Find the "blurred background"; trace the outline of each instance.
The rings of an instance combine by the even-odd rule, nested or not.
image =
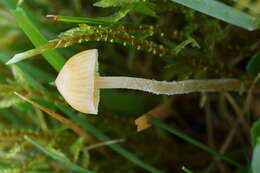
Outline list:
[[[256,89],[246,93],[221,92],[213,93],[196,93],[170,96],[156,95],[139,91],[119,89],[101,90],[100,102],[98,115],[81,114],[69,107],[60,95],[53,84],[60,68],[71,56],[84,50],[95,48],[99,50],[99,71],[102,76],[128,76],[167,81],[195,79],[234,78],[244,81],[253,81],[260,69],[259,39],[260,34],[257,23],[260,10],[260,1],[240,0],[223,0],[216,4],[209,2],[208,6],[215,7],[209,10],[218,15],[214,18],[197,11],[200,5],[189,8],[169,0],[135,0],[127,1],[105,0],[99,1],[77,0],[61,0],[57,1],[43,0],[1,0],[0,5],[0,172],[49,172],[77,172],[89,170],[96,172],[130,173],[143,172],[194,172],[212,173],[247,172],[251,165],[257,137],[252,139],[252,127],[260,114],[260,97]],[[99,142],[102,146],[87,140],[73,131],[70,126],[58,121],[34,106],[16,97],[14,91],[71,120],[75,125],[80,127]],[[54,50],[53,46],[48,47],[52,52],[48,55],[37,55],[30,59],[9,66],[4,64],[16,54],[47,44],[47,40],[63,40],[65,44]],[[156,125],[138,132],[134,121],[141,116],[146,117],[155,117],[170,127],[181,131],[179,136]],[[231,18],[231,23],[218,20],[224,15],[227,19]],[[207,149],[197,145],[196,140],[200,141]],[[251,25],[247,20],[254,21],[256,25]],[[76,18],[65,18],[61,16],[72,16]],[[51,61],[56,58],[56,66]],[[229,13],[225,13],[226,6]],[[244,26],[237,26],[240,22]],[[106,33],[105,36],[97,33]],[[45,15],[57,15],[50,17]],[[78,31],[72,30],[78,27]],[[141,163],[135,159],[140,159]]]

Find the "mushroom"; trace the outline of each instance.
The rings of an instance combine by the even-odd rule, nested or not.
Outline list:
[[[55,81],[58,90],[71,107],[83,113],[94,114],[98,114],[99,94],[99,89],[104,88],[106,89],[111,88],[121,88],[139,90],[149,92],[155,94],[163,94],[168,95],[181,94],[193,92],[202,92],[225,91],[231,90],[232,91],[240,91],[242,82],[238,80],[234,79],[221,79],[199,80],[194,80],[176,81],[170,82],[153,80],[140,78],[120,76],[106,77],[99,76],[98,69],[98,53],[97,49],[90,49],[77,54],[70,58],[63,67],[58,75],[57,79]]]

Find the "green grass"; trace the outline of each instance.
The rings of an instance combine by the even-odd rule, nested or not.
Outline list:
[[[16,1],[12,0],[7,2],[3,2],[4,5],[9,8],[11,12],[15,18],[20,27],[25,33],[35,46],[38,47],[44,45],[48,42],[35,26],[31,21],[26,14],[26,11],[19,7],[18,8],[14,10],[15,2]],[[51,51],[44,53],[43,54],[44,58],[52,65],[55,70],[59,71],[62,67],[65,62],[65,61],[61,55],[56,51],[54,50],[55,51]]]
[[[62,16],[48,15],[47,17],[51,18],[55,21],[67,22],[74,23],[83,23],[99,25],[120,25],[121,23],[121,25],[124,23],[118,22],[112,22],[101,19],[92,18],[86,17],[80,17],[66,16]]]
[[[71,111],[66,107],[62,105],[58,105],[58,108],[64,113],[73,121],[84,129],[90,133],[94,136],[101,141],[109,141],[110,139],[109,137],[100,131],[92,125],[89,123],[87,121],[81,114],[81,116],[76,114]],[[116,144],[109,145],[110,148],[118,153],[124,157],[128,160],[140,167],[150,172],[157,173],[161,173],[164,171],[161,171],[147,164],[130,152],[121,147],[117,144]]]
[[[150,118],[149,121],[154,124],[167,131],[173,134],[195,146],[219,158],[224,160],[229,163],[245,171],[246,169],[246,168],[242,166],[242,165],[235,161],[231,159],[224,155],[223,155],[209,147],[200,142],[196,140],[184,133],[162,122],[154,118]]]
[[[257,52],[250,60],[248,64],[247,65],[247,71],[253,76],[257,76],[260,72],[259,68],[260,62],[260,52]]]
[[[31,22],[26,16],[25,12],[20,8],[19,8],[15,10],[12,10],[12,13],[15,17],[20,27],[21,27],[28,37],[36,47],[44,45],[49,42],[41,35],[41,34],[38,30]],[[52,65],[55,70],[59,71],[62,67],[65,62],[65,61],[61,55],[56,51],[50,51],[43,54],[43,55],[48,62]]]
[[[247,129],[235,129],[237,134],[230,142],[225,155],[219,153],[215,148],[220,148],[236,122],[237,117],[234,113],[227,100],[220,94],[205,94],[200,98],[200,94],[195,94],[165,97],[145,94],[135,91],[116,90],[108,91],[101,91],[101,99],[98,116],[86,115],[75,112],[58,93],[57,89],[50,84],[65,63],[65,58],[83,50],[94,48],[99,48],[100,73],[105,76],[132,76],[169,81],[176,80],[219,78],[235,78],[250,82],[259,71],[259,56],[257,32],[250,32],[243,29],[254,30],[259,28],[258,24],[259,18],[216,0],[205,0],[183,1],[179,0],[163,1],[108,0],[96,1],[90,4],[80,0],[51,2],[28,0],[19,5],[17,0],[0,1],[0,30],[6,38],[9,32],[15,30],[19,32],[15,38],[10,37],[11,43],[0,44],[0,86],[0,105],[4,105],[0,111],[0,151],[3,156],[0,160],[0,172],[44,172],[48,173],[70,171],[82,173],[95,172],[125,172],[134,173],[143,171],[156,173],[169,172],[205,172],[209,173],[218,172],[220,167],[224,168],[227,173],[236,172],[248,172],[251,168],[253,173],[257,173],[259,157],[258,130],[258,124],[251,121],[257,119],[257,103],[253,104],[242,125],[246,124]],[[15,98],[13,92],[17,92],[56,112],[60,112],[99,141],[105,142],[119,138],[125,138],[127,143],[107,145],[112,158],[107,160],[95,150],[86,150],[92,144],[71,131],[67,126],[53,119],[31,105]],[[168,120],[160,121],[154,118],[148,119],[155,126],[137,134],[133,120],[161,104],[172,102],[173,113]],[[39,52],[32,51],[33,55],[42,54],[44,59],[25,60],[10,66],[5,65],[11,56],[32,48],[32,43]],[[53,47],[44,50],[40,49],[49,43],[46,38],[56,38],[68,43],[63,45],[61,49],[57,50]],[[236,104],[246,104],[246,96],[233,97]],[[28,152],[35,156],[43,154],[48,157],[40,158],[27,156]],[[156,113],[160,118],[168,110],[161,110]],[[209,144],[199,142],[198,138],[209,139]],[[181,142],[166,133],[170,133],[185,141]],[[14,18],[17,23],[6,21],[8,17]],[[186,131],[192,130],[194,137],[187,135]],[[253,147],[248,143],[252,134]],[[162,50],[166,50],[171,53],[158,54]],[[46,14],[53,14],[52,19],[46,18]],[[215,158],[225,161],[219,165]],[[252,57],[246,67],[247,57]],[[203,103],[204,107],[199,108],[199,102]],[[253,152],[252,160],[249,165],[251,152]],[[6,160],[5,155],[14,155]],[[201,128],[208,133],[201,133]],[[194,146],[202,150],[194,150]]]
[[[93,173],[93,172],[80,167],[74,164],[66,158],[62,157],[59,152],[49,147],[49,148],[46,147],[39,144],[30,138],[25,136],[25,139],[32,144],[37,148],[55,160],[65,165],[74,171],[78,173]]]
[[[256,17],[250,15],[233,8],[221,2],[214,0],[196,0],[190,1],[174,0],[170,0],[172,1],[183,5],[208,15],[224,21],[237,26],[250,30],[254,30],[258,28],[259,27],[257,22]]]

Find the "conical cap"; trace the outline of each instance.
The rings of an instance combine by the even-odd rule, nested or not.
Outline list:
[[[92,50],[87,50],[75,55],[68,60],[65,64],[62,69],[59,73],[57,78],[55,82],[58,90],[71,107],[83,113],[96,114],[98,113],[99,93],[99,89],[95,87],[95,79],[98,74],[98,54],[97,49],[90,49]]]

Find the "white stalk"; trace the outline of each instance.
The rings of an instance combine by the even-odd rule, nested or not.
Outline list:
[[[194,92],[204,92],[225,91],[240,91],[242,88],[242,82],[238,80],[234,79],[219,79],[199,80],[195,80],[175,81],[171,82],[151,80],[147,79],[131,77],[105,77],[97,76],[95,80],[95,88],[121,88],[139,90],[149,92],[155,94],[162,94],[169,95],[180,94],[184,94]]]
[[[194,92],[203,92],[226,91],[242,91],[243,82],[235,79],[219,79],[197,80],[175,81],[171,82],[151,80],[147,79],[131,77],[125,77],[121,76],[115,77],[105,77],[99,76],[98,71],[98,53],[96,49],[90,49],[92,50],[87,50],[75,55],[69,59],[63,67],[55,81],[57,87],[59,91],[66,101],[75,109],[81,112],[91,114],[98,114],[98,107],[100,98],[99,89],[106,88],[114,88],[131,89],[144,91],[156,94],[163,94],[167,95],[182,94]]]

